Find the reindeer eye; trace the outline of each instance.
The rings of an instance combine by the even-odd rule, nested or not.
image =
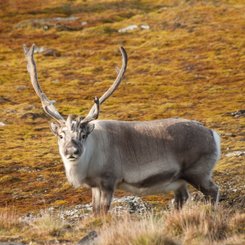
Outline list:
[[[64,133],[60,133],[62,134],[59,134],[59,138],[62,139],[64,138]]]
[[[80,137],[82,139],[86,139],[86,134],[81,134]]]

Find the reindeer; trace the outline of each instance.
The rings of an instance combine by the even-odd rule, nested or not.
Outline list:
[[[181,208],[189,196],[187,188],[188,183],[203,193],[206,198],[211,199],[212,203],[217,203],[219,195],[218,187],[212,180],[212,171],[216,162],[220,157],[220,137],[215,131],[204,127],[200,122],[178,118],[173,118],[150,121],[142,121],[98,120],[101,104],[107,100],[114,92],[121,82],[127,67],[127,54],[124,48],[120,48],[122,59],[122,65],[114,82],[111,86],[99,99],[95,97],[94,104],[85,118],[79,116],[69,115],[66,120],[57,110],[54,105],[54,101],[50,101],[42,90],[38,82],[36,66],[33,55],[35,46],[33,44],[30,48],[24,47],[24,51],[27,62],[27,67],[34,90],[40,99],[45,113],[56,121],[51,123],[51,130],[58,139],[59,152],[63,161],[68,181],[75,187],[86,186],[92,188],[92,197],[93,213],[98,214],[104,214],[108,212],[115,188],[126,190],[138,195],[158,194],[173,191],[175,195],[174,200],[176,208]]]

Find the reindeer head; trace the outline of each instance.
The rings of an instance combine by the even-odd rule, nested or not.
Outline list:
[[[54,105],[54,101],[50,101],[42,90],[38,82],[37,72],[34,57],[34,53],[35,45],[33,44],[29,49],[24,46],[24,52],[27,62],[27,69],[30,75],[32,85],[36,93],[39,97],[41,101],[44,111],[52,118],[57,121],[51,123],[51,131],[58,137],[58,141],[59,149],[61,156],[66,159],[72,161],[76,161],[80,158],[83,153],[85,148],[86,140],[95,127],[92,121],[97,119],[99,115],[100,110],[100,106],[106,99],[110,97],[117,88],[122,80],[124,74],[126,70],[127,64],[127,54],[124,48],[120,46],[120,50],[122,55],[122,66],[119,71],[116,79],[112,85],[99,99],[95,96],[94,104],[85,118],[69,115],[66,121],[64,118],[57,110]]]
[[[58,138],[58,142],[60,154],[66,159],[71,160],[69,161],[74,161],[78,160],[84,151],[84,145],[86,144],[86,140],[89,134],[93,131],[94,127],[95,127],[93,123],[88,122],[84,122],[84,119],[82,119],[73,115],[69,115],[65,123],[61,125],[57,123],[52,122],[50,126],[51,130]]]

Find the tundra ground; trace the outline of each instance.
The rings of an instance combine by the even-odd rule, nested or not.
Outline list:
[[[18,0],[16,1],[0,1],[0,138],[1,161],[0,166],[0,204],[3,217],[16,217],[50,207],[61,208],[91,202],[90,191],[86,189],[75,189],[67,183],[55,140],[49,129],[49,120],[41,109],[40,102],[30,83],[22,49],[23,44],[30,45],[34,43],[40,48],[36,56],[39,79],[42,86],[49,98],[57,101],[56,106],[62,114],[77,114],[86,115],[92,104],[93,97],[101,95],[116,77],[115,67],[120,65],[121,60],[118,46],[123,45],[128,53],[129,61],[125,79],[116,92],[102,107],[101,119],[138,120],[148,120],[172,117],[181,117],[197,120],[220,133],[222,140],[222,157],[214,170],[214,178],[221,188],[221,203],[226,208],[238,211],[245,210],[245,193],[244,128],[245,48],[244,36],[245,32],[245,5],[243,0],[197,1],[178,0],[174,1],[162,0],[151,1],[145,0],[119,1],[105,0],[101,1],[55,0],[30,1]],[[148,196],[143,199],[154,205],[166,206],[173,195]],[[118,31],[130,25],[138,25],[135,30],[124,32]],[[16,234],[12,232],[9,238],[21,237],[20,230],[16,229]],[[11,218],[7,226],[15,228],[15,222]],[[5,237],[4,229],[0,228],[0,236]],[[117,192],[118,197],[127,193]]]

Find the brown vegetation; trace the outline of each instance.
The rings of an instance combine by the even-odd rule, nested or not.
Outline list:
[[[146,213],[143,215],[132,215],[126,214],[122,216],[111,215],[101,218],[88,216],[77,223],[70,223],[62,218],[61,213],[48,210],[43,211],[39,216],[24,222],[20,218],[13,219],[13,211],[5,210],[4,216],[0,214],[0,235],[3,240],[12,239],[27,243],[32,241],[35,244],[53,244],[55,239],[59,244],[73,244],[80,240],[86,233],[92,230],[96,230],[98,237],[94,239],[95,244],[102,245],[188,245],[206,245],[210,244],[223,245],[242,245],[245,241],[244,231],[245,223],[245,215],[239,212],[234,212],[230,209],[221,206],[214,208],[212,206],[202,203],[190,202],[180,211],[170,209],[163,211],[154,211]],[[11,217],[10,222],[6,219],[6,216]]]
[[[10,222],[5,225],[18,228],[12,218],[29,212],[38,212],[39,208],[70,206],[77,204],[90,202],[90,191],[85,189],[73,189],[67,183],[56,145],[56,141],[49,129],[48,120],[42,111],[40,104],[29,81],[22,49],[22,45],[35,43],[38,47],[44,47],[50,51],[37,54],[36,58],[40,82],[48,97],[57,101],[57,107],[62,114],[86,114],[91,105],[94,96],[100,96],[113,80],[116,74],[114,68],[120,60],[119,45],[124,45],[128,52],[129,62],[126,77],[117,92],[102,107],[101,119],[146,120],[179,116],[200,121],[206,125],[217,130],[222,135],[222,158],[214,171],[214,178],[221,188],[223,202],[225,206],[240,210],[245,206],[244,196],[245,176],[244,156],[226,156],[227,153],[244,149],[244,116],[234,116],[229,113],[244,109],[244,91],[245,63],[244,40],[245,6],[242,0],[199,1],[178,0],[174,1],[164,0],[150,1],[146,0],[118,1],[107,0],[91,1],[65,0],[47,1],[31,1],[19,0],[17,1],[0,1],[0,121],[6,125],[0,127],[0,150],[1,154],[0,171],[0,207],[14,207],[14,212],[7,212]],[[150,30],[139,29],[128,33],[119,33],[118,29],[126,27],[131,24],[149,24]],[[171,199],[171,195],[146,197],[145,199],[155,205],[165,204]],[[230,224],[242,223],[241,216],[233,216]],[[72,16],[76,17],[73,22],[65,19]],[[0,217],[4,219],[4,212],[1,208]],[[18,236],[11,233],[12,238]],[[118,195],[125,194],[118,191]]]
[[[190,203],[180,211],[174,210],[170,210],[156,214],[148,214],[139,219],[126,216],[120,220],[117,218],[108,224],[105,224],[100,231],[100,236],[98,240],[98,244],[109,245],[115,244],[136,245],[150,244],[154,245],[158,245],[199,244],[241,244],[245,241],[242,235],[244,231],[237,232],[238,230],[234,229],[233,222],[239,215],[240,223],[245,223],[244,217],[240,214],[232,214],[231,210],[225,209],[221,207],[214,209],[208,205],[194,203]]]

